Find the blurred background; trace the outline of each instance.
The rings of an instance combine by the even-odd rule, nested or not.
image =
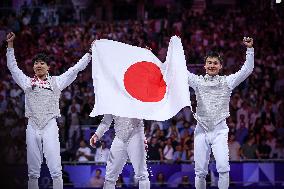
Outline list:
[[[32,59],[37,52],[46,52],[52,57],[50,75],[59,75],[77,62],[88,50],[94,39],[106,38],[142,47],[148,46],[161,61],[165,60],[169,39],[173,34],[181,37],[187,61],[188,70],[197,74],[204,74],[203,58],[207,51],[212,50],[220,51],[224,59],[222,74],[230,74],[239,70],[245,59],[245,48],[242,44],[243,37],[254,37],[255,59],[255,67],[253,73],[233,91],[230,103],[230,117],[226,120],[229,128],[229,143],[231,166],[231,188],[284,188],[284,74],[284,3],[278,0],[108,0],[0,0],[0,9],[0,140],[1,150],[0,159],[1,171],[0,175],[2,184],[7,184],[8,188],[27,188],[27,174],[25,132],[27,121],[24,117],[24,93],[13,80],[6,66],[6,45],[5,40],[7,32],[12,31],[16,33],[14,45],[16,58],[19,66],[27,76],[33,76]],[[63,91],[60,103],[62,117],[58,119],[61,147],[61,154],[64,171],[64,183],[66,188],[102,188],[105,171],[105,163],[114,134],[113,126],[94,150],[89,145],[89,139],[96,129],[102,117],[89,118],[89,114],[95,104],[91,74],[91,65],[89,65],[68,88]],[[145,132],[148,142],[148,166],[152,188],[192,188],[194,184],[193,133],[196,123],[190,110],[187,106],[171,119],[163,122],[149,120],[145,121]],[[125,188],[138,187],[131,165],[127,163],[117,183],[117,187]],[[217,187],[218,176],[212,155],[207,181],[208,187]],[[42,188],[50,188],[53,182],[44,163],[39,183]],[[79,156],[80,148],[85,150],[88,158]],[[193,89],[189,89],[192,93],[192,104],[196,106]],[[102,182],[95,182],[96,178]]]

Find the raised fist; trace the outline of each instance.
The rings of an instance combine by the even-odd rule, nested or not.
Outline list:
[[[244,45],[245,44],[247,48],[252,48],[253,44],[253,39],[249,37],[244,37],[243,40]]]
[[[6,40],[9,44],[9,42],[13,42],[13,41],[15,38],[15,34],[13,32],[9,32],[6,37]]]

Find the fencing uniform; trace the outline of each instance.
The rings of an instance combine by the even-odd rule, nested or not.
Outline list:
[[[205,178],[208,173],[208,165],[211,152],[211,149],[216,161],[217,170],[219,174],[219,178],[218,187],[221,189],[227,189],[229,186],[229,160],[228,137],[228,127],[226,124],[226,118],[230,116],[229,109],[229,103],[232,90],[243,81],[252,73],[254,66],[254,48],[247,48],[246,55],[246,60],[240,71],[228,76],[210,76],[206,74],[205,76],[199,76],[189,73],[188,82],[190,87],[194,89],[196,96],[197,103],[196,112],[194,115],[197,121],[197,125],[194,134],[194,149],[195,171],[196,176],[195,179],[195,185],[197,189],[202,189],[206,188]]]
[[[114,116],[108,114],[103,116],[104,117],[101,123],[95,133],[100,139],[103,135],[109,128],[113,120],[114,120],[115,137],[113,141],[107,161],[105,181],[104,185],[104,189],[115,189],[115,184],[128,158],[129,158],[133,166],[135,173],[135,177],[139,183],[139,189],[150,189],[149,175],[147,170],[146,159],[145,140],[144,127],[143,120],[132,118],[126,118],[122,117]]]
[[[26,132],[28,175],[29,179],[28,184],[28,189],[38,189],[38,179],[40,176],[40,170],[44,155],[53,181],[53,189],[63,189],[62,170],[60,152],[60,147],[58,129],[56,118],[60,117],[59,100],[61,91],[69,85],[76,79],[78,72],[86,68],[91,59],[91,55],[89,54],[84,55],[78,63],[60,76],[48,76],[46,80],[43,81],[35,77],[31,78],[27,76],[18,68],[15,57],[13,48],[7,48],[7,65],[15,82],[25,91],[25,115],[28,119],[28,123]]]

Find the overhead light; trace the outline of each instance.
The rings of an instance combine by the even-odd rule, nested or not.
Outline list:
[[[281,3],[281,0],[276,0],[276,3]]]

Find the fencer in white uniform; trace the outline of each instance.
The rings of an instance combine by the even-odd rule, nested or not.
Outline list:
[[[206,76],[199,76],[188,72],[188,85],[194,89],[196,96],[197,103],[196,112],[194,115],[197,121],[197,125],[194,134],[194,150],[195,172],[195,187],[198,189],[206,189],[206,183],[205,179],[208,172],[208,167],[211,151],[212,150],[216,163],[217,170],[219,174],[219,178],[218,185],[219,189],[228,189],[229,185],[229,173],[230,169],[229,162],[228,137],[228,127],[226,123],[226,118],[229,117],[229,103],[232,90],[248,77],[252,73],[254,66],[254,55],[253,42],[252,38],[247,38],[245,37],[243,41],[247,48],[246,55],[246,61],[239,71],[233,74],[226,76],[217,75],[222,67],[221,61],[222,60],[218,53],[211,53],[205,57],[205,62]]]
[[[25,91],[25,115],[28,119],[28,123],[26,131],[27,156],[28,172],[28,189],[38,189],[38,179],[40,176],[40,170],[44,155],[53,181],[53,189],[63,189],[62,171],[60,151],[60,147],[58,129],[56,118],[60,116],[59,101],[61,91],[69,85],[76,79],[78,72],[84,70],[90,61],[91,59],[91,54],[87,53],[81,58],[77,64],[67,70],[66,72],[59,76],[48,76],[48,66],[47,57],[43,54],[35,56],[34,63],[34,67],[35,75],[33,79],[27,76],[18,68],[14,53],[13,42],[16,34],[10,33],[7,36],[8,47],[7,50],[7,65],[15,82]]]
[[[127,160],[130,159],[134,169],[135,173],[135,177],[138,181],[139,189],[150,189],[149,175],[147,170],[146,157],[147,156],[145,147],[146,147],[145,141],[144,126],[143,120],[139,119],[131,118],[127,118],[106,114],[102,120],[95,133],[91,138],[90,141],[91,146],[95,147],[96,141],[100,139],[103,135],[109,128],[113,120],[114,120],[115,137],[112,143],[109,155],[107,162],[104,189],[115,189],[115,184]]]

